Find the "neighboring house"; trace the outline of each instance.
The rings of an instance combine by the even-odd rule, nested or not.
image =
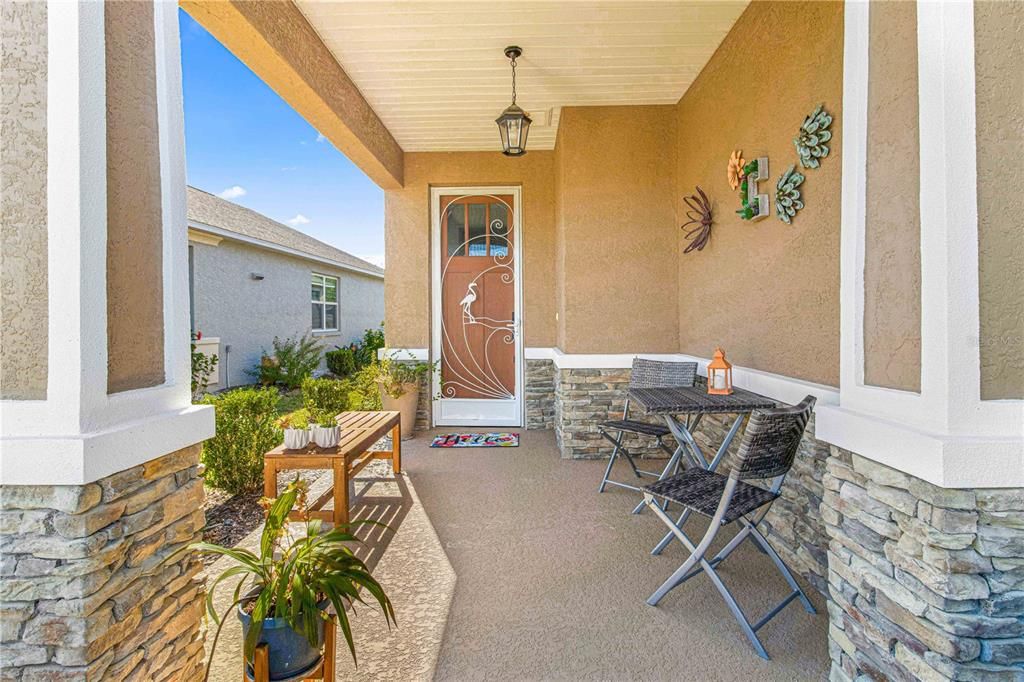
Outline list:
[[[311,332],[327,350],[354,341],[367,328],[380,326],[384,318],[384,270],[258,213],[190,186],[188,190],[188,244],[192,329],[202,331],[201,351],[219,354],[219,365],[210,388],[215,389],[254,382],[250,373],[264,352],[271,352],[273,337],[297,337]]]

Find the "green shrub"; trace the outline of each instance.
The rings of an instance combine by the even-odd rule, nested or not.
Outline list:
[[[357,368],[361,368],[367,365],[371,364],[377,360],[377,351],[385,346],[384,332],[383,327],[375,329],[365,329],[362,340],[357,344],[356,355],[356,360]]]
[[[205,480],[211,485],[233,494],[238,494],[256,489],[261,485],[264,453],[282,442],[282,434],[277,426],[275,408],[278,398],[277,390],[262,388],[244,388],[216,395],[205,395],[201,403],[215,406],[216,415],[216,436],[203,444],[202,460],[206,468]]]
[[[328,368],[333,375],[340,378],[345,378],[356,372],[356,359],[355,354],[351,348],[345,347],[331,351],[325,352],[326,363]]]
[[[308,378],[302,382],[303,405],[308,410],[310,422],[325,425],[333,424],[334,418],[340,413],[348,409],[348,389],[346,382],[329,378]]]
[[[306,333],[299,339],[288,338],[283,341],[276,336],[273,340],[273,355],[264,353],[259,364],[249,373],[265,385],[283,385],[290,389],[298,388],[304,379],[310,376],[319,365],[322,347]]]
[[[193,402],[197,401],[204,394],[209,383],[209,377],[215,369],[219,360],[218,355],[207,355],[197,350],[196,342],[201,339],[201,331],[191,334],[191,389]]]
[[[376,372],[373,365],[369,365],[359,370],[351,379],[349,383],[349,410],[381,410],[382,406],[379,387],[376,381]]]

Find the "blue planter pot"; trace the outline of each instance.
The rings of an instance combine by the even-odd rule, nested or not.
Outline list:
[[[276,682],[304,677],[303,673],[309,672],[319,663],[323,644],[324,622],[318,618],[318,645],[313,648],[304,634],[292,628],[284,618],[269,618],[263,620],[263,626],[258,643],[267,643],[269,651],[270,680]],[[244,612],[240,604],[237,613],[243,629],[243,641],[247,634],[253,619]],[[326,600],[317,605],[323,610],[329,606]],[[251,666],[247,666],[247,675],[251,680],[253,675]]]

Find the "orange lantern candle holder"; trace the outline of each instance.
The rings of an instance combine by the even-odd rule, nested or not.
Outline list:
[[[707,393],[717,395],[727,395],[733,393],[732,372],[732,366],[725,358],[725,354],[719,346],[715,351],[712,359],[707,368]]]

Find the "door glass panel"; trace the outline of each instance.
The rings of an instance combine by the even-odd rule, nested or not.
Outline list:
[[[487,228],[486,223],[486,205],[479,203],[473,203],[468,205],[469,225],[469,234],[468,255],[473,256],[487,256],[486,237]]]
[[[463,246],[465,238],[465,205],[461,204],[451,204],[447,210],[447,231],[446,235],[448,256],[465,255],[465,250]]]
[[[508,253],[509,218],[507,206],[504,203],[496,202],[490,205],[490,220],[489,225],[490,237],[489,241],[490,245],[490,256],[495,257],[505,257]]]

